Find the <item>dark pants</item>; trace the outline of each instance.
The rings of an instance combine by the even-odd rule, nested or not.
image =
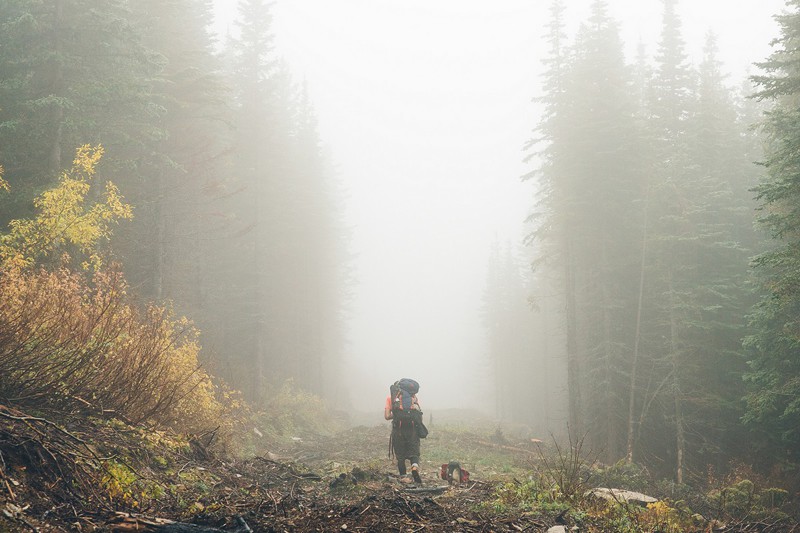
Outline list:
[[[406,475],[406,466],[405,461],[408,460],[412,464],[416,463],[419,464],[420,458],[420,439],[412,422],[409,420],[405,421],[396,421],[393,423],[392,436],[392,447],[397,460],[398,468],[400,475]]]

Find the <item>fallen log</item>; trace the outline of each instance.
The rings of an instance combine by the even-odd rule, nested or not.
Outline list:
[[[189,523],[172,521],[167,519],[142,517],[127,513],[118,513],[106,523],[106,529],[111,532],[118,533],[229,533],[253,533],[243,518],[239,516],[235,517],[240,526],[231,530],[226,530]]]
[[[439,494],[445,492],[450,486],[439,486],[437,487],[422,487],[408,488],[402,490],[406,493],[419,494]]]
[[[500,449],[528,454],[538,453],[534,450],[526,449],[507,445],[489,442],[487,441],[479,440],[477,443],[485,447]]]

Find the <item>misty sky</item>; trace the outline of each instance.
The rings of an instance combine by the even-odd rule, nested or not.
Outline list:
[[[538,120],[531,98],[541,93],[537,77],[546,46],[542,41],[550,0],[277,0],[274,5],[276,43],[298,82],[305,81],[320,120],[320,130],[346,194],[347,223],[351,226],[356,285],[349,320],[348,373],[360,387],[352,398],[359,409],[380,409],[391,380],[412,376],[420,382],[423,408],[460,406],[465,400],[454,392],[454,381],[467,385],[462,390],[482,391],[485,347],[479,312],[488,254],[494,238],[517,247],[524,232],[523,221],[533,203],[531,186],[518,178],[530,169],[522,163],[522,147]],[[783,8],[783,0],[683,0],[679,8],[689,55],[696,64],[708,29],[717,33],[720,55],[736,86],[753,62],[766,58],[778,28],[771,17]],[[641,39],[651,56],[660,31],[661,2],[657,0],[609,0],[611,12],[622,24],[623,38],[631,55]],[[587,14],[590,0],[566,0],[570,36]],[[217,30],[223,35],[234,16],[234,0],[216,0]]]

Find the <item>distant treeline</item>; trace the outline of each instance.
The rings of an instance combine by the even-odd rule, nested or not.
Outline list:
[[[211,2],[199,0],[86,0],[45,2],[16,0],[0,3],[0,164],[10,191],[0,191],[0,232],[12,221],[35,218],[34,198],[57,185],[60,172],[70,168],[75,150],[82,145],[102,146],[105,153],[97,168],[99,183],[113,182],[134,216],[116,226],[109,244],[97,243],[98,250],[122,266],[129,293],[138,301],[173,305],[176,313],[189,317],[200,330],[201,358],[205,366],[256,404],[287,379],[306,390],[325,397],[339,362],[343,343],[342,318],[346,276],[343,232],[338,193],[318,136],[313,110],[303,90],[294,84],[272,47],[270,10],[266,1],[242,0],[236,37],[218,46],[209,31]],[[63,241],[36,265],[52,269],[62,265],[62,253],[69,253],[74,266],[91,259],[75,242]]]
[[[727,84],[713,34],[707,38],[702,59],[694,66],[687,59],[675,0],[664,0],[661,37],[652,57],[642,49],[633,62],[627,62],[617,23],[608,15],[606,1],[594,1],[588,18],[572,38],[564,30],[564,2],[552,1],[543,96],[537,100],[544,112],[526,149],[535,196],[529,223],[533,271],[523,275],[511,256],[495,251],[486,296],[486,319],[497,382],[499,412],[504,417],[542,427],[541,418],[563,413],[573,435],[586,436],[605,461],[632,460],[684,484],[728,469],[738,461],[796,475],[800,453],[800,109],[797,104],[800,93],[800,2],[790,0],[788,13],[778,17],[783,32],[772,55],[757,70],[762,72],[734,91]],[[526,312],[525,298],[532,300],[537,318]],[[565,392],[552,384],[566,382]]]

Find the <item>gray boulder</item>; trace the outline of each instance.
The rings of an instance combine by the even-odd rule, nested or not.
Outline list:
[[[601,487],[588,490],[585,494],[587,496],[593,496],[620,503],[631,503],[642,506],[658,501],[656,498],[637,492],[622,489],[606,488]]]

